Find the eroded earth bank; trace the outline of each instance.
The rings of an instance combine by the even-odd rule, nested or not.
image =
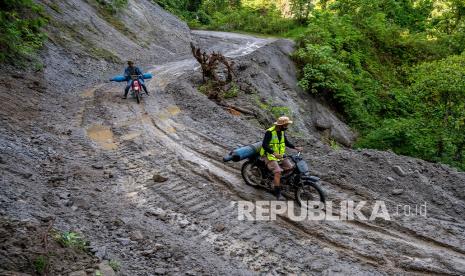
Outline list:
[[[123,12],[117,27],[102,15],[92,1],[69,0],[60,2],[42,1],[53,18],[48,29],[49,39],[42,54],[44,69],[37,72],[3,68],[0,80],[1,121],[0,130],[0,164],[2,181],[0,192],[0,274],[12,275],[16,272],[36,274],[37,257],[44,253],[44,243],[48,245],[50,275],[93,275],[98,270],[111,275],[110,261],[119,263],[119,275],[190,274],[336,274],[465,274],[465,174],[449,167],[382,151],[349,149],[356,136],[334,112],[298,88],[294,65],[289,57],[293,49],[292,41],[216,32],[190,31],[186,25],[149,1],[129,1],[129,8]],[[255,222],[237,220],[237,207],[231,203],[240,200],[272,200],[270,193],[245,186],[240,175],[240,164],[222,163],[222,157],[233,148],[261,140],[264,130],[273,120],[271,109],[275,107],[287,107],[296,122],[289,135],[300,145],[313,173],[321,177],[323,188],[334,205],[344,200],[366,201],[370,204],[362,211],[370,216],[372,202],[383,200],[391,215],[391,221],[310,221],[294,222],[284,214],[275,221]],[[253,115],[234,112],[210,100],[196,89],[203,83],[200,68],[190,53],[190,41],[208,52],[219,51],[235,62],[235,77],[240,89],[236,97],[226,100],[230,104],[251,111]],[[138,105],[133,99],[121,100],[123,85],[108,82],[111,76],[121,74],[126,59],[133,59],[146,71],[153,73],[154,78],[146,83],[151,94]],[[63,247],[51,235],[45,242],[46,233],[61,233],[68,231],[78,233],[88,242],[90,253]],[[403,214],[404,205],[413,208],[424,204],[427,209],[427,216]],[[341,148],[335,149],[327,145],[327,139],[340,143]],[[54,3],[61,12],[49,7]]]

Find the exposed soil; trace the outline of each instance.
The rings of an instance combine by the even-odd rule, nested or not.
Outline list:
[[[121,264],[120,275],[189,274],[345,274],[440,274],[461,275],[465,273],[465,174],[452,168],[386,152],[369,150],[333,149],[323,142],[326,134],[344,145],[350,145],[355,137],[348,127],[331,111],[297,88],[295,70],[289,58],[293,45],[290,41],[216,32],[192,31],[148,1],[130,1],[131,6],[125,16],[139,10],[158,13],[146,20],[150,26],[166,18],[173,28],[152,31],[158,36],[151,48],[176,46],[177,54],[153,53],[128,42],[126,37],[114,38],[113,44],[101,47],[137,49],[150,56],[141,65],[155,77],[146,83],[151,94],[138,105],[134,99],[121,100],[123,84],[107,83],[108,76],[119,74],[123,65],[91,57],[72,60],[71,56],[84,56],[85,50],[49,41],[43,55],[46,68],[39,74],[21,72],[4,74],[0,80],[1,123],[0,128],[0,164],[2,179],[0,194],[2,245],[0,253],[0,273],[35,273],[30,261],[41,245],[39,237],[50,218],[54,218],[53,231],[71,231],[81,234],[90,244],[91,256],[84,252],[73,253],[57,245],[50,249],[58,254],[77,258],[75,264],[64,262],[51,267],[50,276],[82,271],[91,275],[102,261],[115,260]],[[323,179],[322,186],[335,205],[342,200],[384,200],[392,216],[390,221],[292,221],[285,214],[270,222],[238,221],[234,202],[240,200],[272,200],[270,193],[246,186],[240,176],[240,163],[222,163],[222,156],[237,146],[259,141],[273,116],[256,102],[264,98],[279,106],[286,105],[296,123],[290,135],[296,143],[305,147],[304,154],[314,173]],[[198,64],[188,53],[190,39],[207,51],[220,51],[235,61],[237,82],[241,89],[238,96],[226,102],[254,111],[255,116],[234,112],[213,102],[197,90],[202,78]],[[70,9],[70,5],[83,5],[88,18],[112,32],[117,32],[100,19],[94,9],[81,1],[63,1],[60,6],[63,10],[57,21],[69,12],[79,13],[81,9]],[[416,206],[427,203],[427,217],[397,214],[398,205]],[[116,55],[123,60],[130,58],[130,52],[122,51]],[[145,39],[149,41],[151,33],[144,30]]]

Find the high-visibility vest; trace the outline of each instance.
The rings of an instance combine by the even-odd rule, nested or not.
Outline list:
[[[285,153],[286,146],[285,145],[285,140],[284,131],[281,131],[281,139],[278,138],[278,135],[276,130],[276,125],[266,130],[270,131],[272,135],[269,145],[273,152],[282,155],[286,154]],[[260,152],[260,156],[264,156],[266,152],[267,159],[270,160],[274,160],[278,161],[280,160],[271,154],[265,151],[263,147],[261,147]]]

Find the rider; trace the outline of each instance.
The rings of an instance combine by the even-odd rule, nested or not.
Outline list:
[[[288,128],[289,124],[293,123],[288,117],[282,116],[275,122],[273,126],[267,129],[262,143],[262,147],[260,153],[268,169],[274,173],[273,187],[276,196],[279,201],[281,194],[281,186],[280,186],[282,171],[287,172],[293,169],[293,165],[289,159],[283,157],[286,147],[300,151],[303,149],[295,146],[286,138],[285,132]]]
[[[145,91],[146,94],[149,95],[142,76],[142,72],[138,67],[134,66],[134,62],[133,61],[129,61],[127,62],[128,66],[125,70],[124,75],[126,77],[127,85],[125,89],[125,91],[123,99],[126,99],[128,93],[133,81],[131,77],[131,75],[138,75],[139,77],[139,81],[141,85]]]

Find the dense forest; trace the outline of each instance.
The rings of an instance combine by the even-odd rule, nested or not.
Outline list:
[[[465,170],[465,0],[455,0],[274,0],[152,0],[188,23],[191,28],[246,32],[295,39],[297,48],[293,56],[300,73],[299,82],[304,91],[324,99],[333,106],[360,135],[356,147],[373,148],[385,150],[390,149],[397,153],[448,164]],[[48,20],[42,8],[32,0],[11,0],[2,2],[0,14],[0,61],[11,61],[20,56],[27,56],[39,49],[45,39],[41,29]],[[117,16],[118,9],[126,5],[128,0],[94,0]]]
[[[172,1],[156,0],[159,4],[176,14],[194,28],[203,28],[227,31],[241,31],[293,38],[298,43],[294,58],[300,70],[300,85],[306,92],[327,99],[361,135],[355,147],[373,148],[385,150],[390,149],[397,153],[421,158],[435,162],[443,162],[465,170],[465,0],[344,0],[322,1],[296,0],[259,0],[182,0]]]

